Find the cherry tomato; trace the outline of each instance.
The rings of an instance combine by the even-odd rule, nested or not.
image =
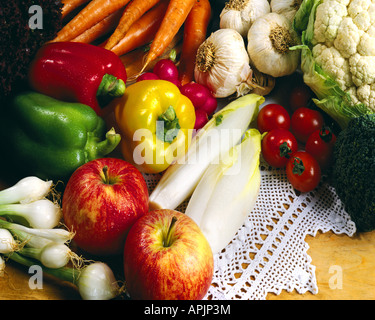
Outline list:
[[[295,136],[298,141],[305,143],[310,135],[315,131],[321,129],[324,123],[324,120],[322,115],[319,111],[304,107],[300,107],[292,114],[291,121],[291,130]]]
[[[293,88],[290,95],[290,99],[289,101],[292,112],[296,110],[301,107],[307,107],[312,97],[312,93],[310,89],[307,85],[302,84],[298,86]]]
[[[267,132],[273,129],[277,128],[281,128],[289,130],[290,126],[290,118],[289,114],[285,108],[278,104],[268,104],[261,109],[258,114],[257,118],[257,122],[258,130],[262,133]]]
[[[308,192],[314,190],[318,185],[320,181],[321,177],[321,170],[319,165],[316,159],[311,155],[305,151],[297,151],[290,157],[287,163],[286,167],[286,171],[287,177],[292,186],[297,190],[301,192]]]
[[[326,171],[332,163],[333,153],[333,148],[336,141],[336,137],[334,133],[328,127],[324,127],[320,130],[317,130],[312,133],[308,139],[305,146],[305,151],[315,157],[319,164],[322,171]]]
[[[263,137],[261,145],[262,147],[262,153],[263,157],[268,164],[274,167],[282,168],[285,167],[289,157],[298,150],[298,143],[296,139],[291,132],[285,129],[277,128],[270,131]]]

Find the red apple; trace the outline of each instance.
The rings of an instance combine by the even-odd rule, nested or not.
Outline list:
[[[62,206],[64,221],[69,229],[75,232],[74,241],[81,249],[96,255],[109,255],[122,253],[126,236],[135,221],[148,212],[148,189],[143,176],[133,165],[121,159],[113,158],[102,158],[88,162],[77,169],[70,178],[66,186],[63,196]]]
[[[203,298],[211,285],[214,265],[212,252],[207,240],[195,222],[189,217],[175,210],[162,209],[152,211],[137,220],[131,229],[126,240],[124,251],[124,272],[127,289],[132,299],[139,300],[197,300]]]

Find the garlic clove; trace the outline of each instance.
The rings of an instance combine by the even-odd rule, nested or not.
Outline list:
[[[270,4],[271,12],[273,12],[284,15],[286,18],[292,22],[302,2],[302,0],[271,0]]]
[[[239,87],[246,89],[246,84],[251,84],[251,77],[252,71],[249,63],[250,61],[242,36],[236,31],[232,29],[219,29],[210,35],[201,45],[198,49],[196,57],[195,71],[194,74],[196,82],[207,86],[213,93],[216,98],[222,98],[227,97],[237,92]],[[250,90],[242,90],[240,95],[248,91]]]
[[[254,67],[253,68],[253,83],[256,85],[251,92],[260,95],[265,96],[269,94],[274,88],[275,86],[275,78],[269,75],[262,73]]]

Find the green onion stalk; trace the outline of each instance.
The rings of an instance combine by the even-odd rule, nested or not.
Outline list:
[[[14,252],[5,256],[22,265],[29,267],[39,265],[45,273],[49,274],[63,281],[70,282],[76,286],[83,300],[108,300],[113,299],[121,294],[123,290],[123,288],[119,286],[119,282],[115,278],[114,274],[108,265],[102,262],[94,262],[80,269],[68,267],[56,268],[49,268],[38,264],[32,259],[23,256],[16,252]]]

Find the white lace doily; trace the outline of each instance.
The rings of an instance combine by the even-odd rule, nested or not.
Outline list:
[[[311,257],[307,254],[308,244],[304,241],[307,235],[315,236],[318,231],[326,232],[330,230],[337,234],[346,234],[351,237],[356,231],[355,225],[345,211],[333,188],[324,180],[314,192],[303,194],[296,193],[288,181],[284,169],[273,169],[261,161],[261,171],[262,177],[260,191],[255,206],[242,227],[231,242],[220,254],[216,254],[214,258],[215,269],[212,284],[205,299],[220,300],[238,299],[265,300],[268,293],[280,294],[283,289],[289,292],[295,290],[301,294],[309,291],[315,295],[318,291],[315,273],[315,268],[311,263]],[[144,175],[151,192],[160,179],[160,175]],[[184,213],[187,201],[176,209]]]

